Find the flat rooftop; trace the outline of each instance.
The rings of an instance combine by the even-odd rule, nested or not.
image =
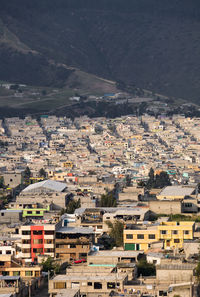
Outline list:
[[[67,297],[65,296],[69,297],[73,297],[78,293],[79,289],[73,289],[69,288],[67,289],[63,289],[59,290],[59,293],[55,296],[60,297]],[[1,297],[1,294],[0,296]]]
[[[142,251],[122,251],[108,250],[105,250],[101,251],[95,252],[92,254],[88,256],[103,257],[127,257],[125,258],[132,257],[136,257],[140,254],[144,252]]]
[[[126,276],[126,274],[124,274],[118,275],[114,273],[112,275],[112,273],[104,275],[99,274],[99,275],[95,273],[94,275],[82,275],[74,273],[71,275],[59,275],[55,276],[52,280],[55,281],[113,281],[115,282],[117,280],[124,280],[124,279]]]

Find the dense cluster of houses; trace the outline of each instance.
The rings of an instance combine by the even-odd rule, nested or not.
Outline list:
[[[22,118],[7,118],[0,122],[0,178],[4,185],[0,190],[1,203],[0,216],[0,294],[11,296],[26,296],[42,285],[45,280],[43,271],[43,263],[49,257],[63,269],[56,275],[49,272],[48,291],[51,297],[58,296],[86,297],[125,296],[135,297],[182,296],[187,297],[198,296],[198,280],[196,269],[198,262],[200,230],[199,215],[200,211],[199,176],[200,168],[199,164],[200,152],[199,130],[200,119],[181,116],[156,118],[149,116],[136,117],[128,116],[114,119],[98,118],[92,119],[85,117],[71,119],[43,115],[38,120],[30,117]],[[171,184],[165,187],[155,188],[146,187],[151,167],[157,177],[163,171],[168,174]],[[118,221],[123,227],[118,235],[121,239],[121,245],[112,240],[113,228]],[[114,197],[116,203],[112,205],[102,205],[102,197],[110,194]],[[69,205],[76,201],[74,209],[69,211]],[[25,177],[27,166],[30,170],[30,175]],[[148,274],[149,266],[153,270]],[[5,195],[9,196],[5,203]]]

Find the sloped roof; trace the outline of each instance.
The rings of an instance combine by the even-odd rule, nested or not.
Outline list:
[[[194,192],[195,188],[196,187],[184,186],[169,186],[165,187],[160,193],[159,196],[183,196],[190,195]]]
[[[41,188],[47,189],[58,192],[62,192],[67,186],[67,184],[65,183],[60,182],[52,180],[45,180],[40,182],[32,184],[26,187],[22,192],[30,192],[38,189]]]

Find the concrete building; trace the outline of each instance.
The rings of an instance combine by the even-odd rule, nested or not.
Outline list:
[[[182,186],[168,186],[161,190],[161,192],[157,195],[157,199],[161,200],[165,199],[170,200],[178,199],[182,199],[186,196],[188,196],[195,195],[196,191],[196,185],[194,186],[186,186],[180,185]]]
[[[187,221],[179,222],[175,222],[164,222],[152,225],[146,225],[141,226],[137,225],[130,227],[130,229],[124,229],[124,250],[142,250],[146,251],[151,248],[151,244],[159,241],[163,241],[163,249],[174,249],[183,248],[183,244],[184,240],[192,240],[194,236],[194,222]]]
[[[83,227],[62,227],[56,230],[55,249],[56,257],[59,258],[64,259],[67,261],[79,259],[83,259],[81,258],[87,259],[88,253],[90,252],[92,244],[94,241],[94,233],[93,228]]]
[[[16,210],[6,209],[2,209],[4,210],[0,210],[0,224],[9,224],[18,223],[22,221],[22,217],[23,211],[21,210]]]
[[[32,224],[28,224],[26,225],[22,225],[19,231],[19,232],[21,236],[21,258],[26,260],[24,261],[29,262],[37,262],[37,256],[40,255],[44,255],[42,254],[48,255],[54,258],[55,256],[55,225],[51,224],[36,225]]]
[[[98,295],[107,296],[114,290],[119,290],[123,291],[125,285],[127,281],[127,275],[125,274],[118,275],[115,273],[104,274],[100,273],[93,274],[91,273],[90,275],[84,274],[75,273],[71,275],[65,274],[67,275],[58,275],[49,281],[49,291],[50,297],[54,296],[55,294],[60,293],[60,290],[65,289],[80,289],[80,294],[87,296],[96,296]]]

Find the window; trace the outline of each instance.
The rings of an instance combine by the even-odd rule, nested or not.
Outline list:
[[[32,233],[29,231],[24,230],[23,232],[22,230],[22,235],[30,235]]]
[[[11,250],[7,250],[6,253],[7,254],[11,254]]]
[[[27,214],[32,214],[32,211],[27,211]]]
[[[144,234],[138,234],[137,237],[137,239],[144,239]]]
[[[74,244],[70,244],[70,248],[76,248],[76,245]]]
[[[165,230],[161,230],[161,234],[165,235],[166,233],[167,235],[167,231]]]
[[[40,214],[40,211],[36,211],[36,214]]]
[[[39,271],[35,271],[35,277],[40,277],[40,272]]]
[[[155,239],[155,234],[149,234],[148,238],[151,239]]]
[[[115,283],[113,282],[108,282],[107,285],[107,289],[115,289]]]
[[[54,249],[52,248],[48,248],[43,250],[45,251],[43,252],[48,253],[54,253]]]
[[[165,291],[159,291],[159,296],[167,296],[167,292]]]
[[[46,230],[45,233],[45,235],[54,235],[54,231],[52,230]]]
[[[45,239],[44,242],[46,244],[53,244],[54,243],[53,239]],[[60,247],[58,246],[60,245],[56,246],[56,247]]]
[[[184,206],[187,207],[192,207],[192,203],[184,203]]]
[[[1,216],[4,216],[4,212],[3,213],[2,211]]]
[[[33,239],[33,244],[43,244],[43,239]]]
[[[173,230],[172,233],[172,234],[176,235],[174,234],[178,234],[178,231],[177,230]]]
[[[33,235],[42,235],[42,230],[34,230],[33,233]]]
[[[178,239],[174,239],[174,243],[179,243],[181,241]]]
[[[186,229],[184,232],[185,235],[188,235],[189,233],[188,229],[187,231]]]
[[[31,240],[29,239],[24,239],[23,241],[22,239],[22,244],[31,244]]]
[[[133,235],[131,234],[126,234],[126,239],[133,239]]]
[[[22,249],[22,253],[31,253],[31,250],[29,249]]]
[[[92,282],[88,282],[88,286],[92,286]]]
[[[64,282],[55,282],[54,285],[54,289],[65,289],[66,287],[66,283]]]
[[[94,289],[102,289],[102,283],[98,282],[94,282]]]
[[[20,271],[13,271],[13,276],[19,276],[20,275]]]
[[[2,271],[2,275],[5,276],[9,275],[9,271]]]
[[[33,272],[31,271],[25,271],[25,276],[32,276],[33,274]]]
[[[33,253],[36,253],[43,254],[43,249],[41,248],[33,248]]]

